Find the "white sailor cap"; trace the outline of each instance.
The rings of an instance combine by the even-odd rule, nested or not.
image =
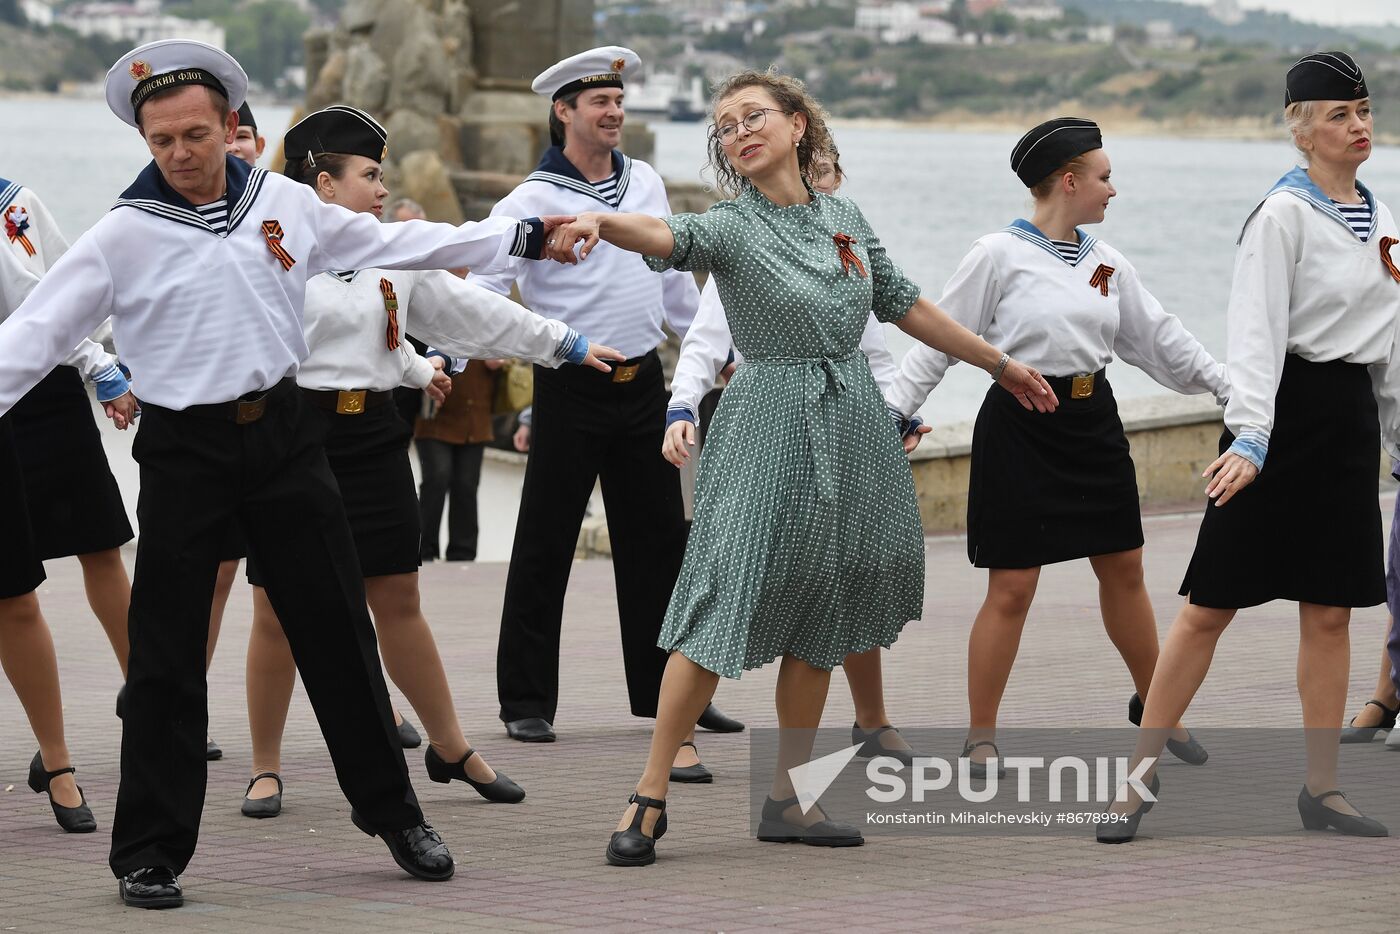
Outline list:
[[[622,88],[624,73],[635,73],[641,63],[639,56],[632,50],[617,46],[606,46],[582,52],[560,61],[537,76],[532,83],[532,91],[555,101],[566,95],[588,88],[611,87]]]
[[[245,102],[248,83],[246,72],[233,57],[217,47],[196,40],[168,39],[145,44],[127,53],[112,66],[105,79],[105,96],[110,109],[127,124],[137,128],[137,112],[147,98],[159,91],[184,85],[201,85],[212,88],[225,96],[231,109],[236,109]]]

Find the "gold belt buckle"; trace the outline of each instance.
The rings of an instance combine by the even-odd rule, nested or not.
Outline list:
[[[253,423],[261,419],[265,413],[266,407],[266,395],[250,401],[239,401],[236,409],[235,424],[242,425]]]
[[[336,413],[344,415],[356,415],[361,414],[365,411],[366,389],[356,391],[339,391],[337,396]]]
[[[626,366],[615,366],[613,372],[612,381],[616,383],[628,383],[635,379],[640,368],[640,364]]]
[[[1071,399],[1086,399],[1092,397],[1094,390],[1095,374],[1089,374],[1071,377]]]

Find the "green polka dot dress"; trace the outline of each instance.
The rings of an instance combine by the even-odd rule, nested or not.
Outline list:
[[[924,550],[910,467],[858,340],[871,311],[885,323],[902,319],[920,292],[892,263],[853,201],[818,194],[808,203],[780,208],[751,187],[734,200],[718,203],[705,213],[667,217],[676,240],[669,259],[646,258],[652,269],[708,270],[714,275],[734,340],[745,360],[724,392],[699,462],[694,517],[685,558],[657,644],[727,678],[788,654],[830,671],[848,654],[894,643],[906,622],[922,615]],[[837,248],[840,233],[855,239],[844,252]]]

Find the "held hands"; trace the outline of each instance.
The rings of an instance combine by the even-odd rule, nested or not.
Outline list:
[[[662,450],[662,456],[675,467],[680,468],[688,461],[691,455],[688,448],[695,446],[696,427],[692,422],[683,419],[673,422],[666,430]]]
[[[531,426],[522,424],[518,426],[513,436],[512,441],[513,446],[516,451],[522,453],[526,453],[530,450],[531,434]]]
[[[903,437],[902,441],[904,453],[908,454],[913,452],[919,444],[923,435],[931,431],[932,425],[922,424]]]
[[[1231,499],[1233,495],[1249,485],[1258,475],[1258,468],[1246,458],[1228,451],[1219,457],[1203,472],[1202,477],[1210,480],[1206,490],[1207,496],[1216,500],[1215,506],[1222,506]]]
[[[552,229],[546,225],[546,245],[544,256],[564,264],[576,264],[586,258],[599,241],[599,230],[600,216],[595,213],[585,213],[573,218],[559,218],[565,222]],[[584,243],[576,255],[574,251],[574,246],[581,241]]]
[[[453,386],[451,377],[440,369],[433,375],[429,384],[423,390],[432,401],[440,405],[444,402],[452,390]]]
[[[125,430],[133,423],[139,413],[139,404],[133,393],[129,391],[121,396],[102,405],[105,415],[111,419],[115,427],[120,430]]]
[[[1054,392],[1038,371],[1015,360],[1009,360],[997,382],[1002,388],[1011,393],[1026,410],[1046,413],[1054,411],[1058,404],[1058,400]]]
[[[623,361],[627,359],[625,355],[610,347],[590,342],[587,355],[580,365],[590,366],[604,373],[611,372],[611,367],[603,361],[609,360],[616,361]]]

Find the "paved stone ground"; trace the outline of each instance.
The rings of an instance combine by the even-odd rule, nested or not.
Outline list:
[[[465,787],[430,784],[413,752],[409,760],[426,813],[452,846],[460,867],[447,884],[418,883],[399,872],[381,845],[353,829],[306,701],[298,688],[285,745],[286,808],[278,820],[252,822],[237,812],[249,762],[241,670],[249,625],[248,590],[236,587],[211,677],[211,729],[227,756],[211,766],[201,846],[184,879],[189,901],[181,912],[124,910],[105,864],[117,778],[119,727],[111,712],[119,672],[84,600],[76,561],[52,562],[41,596],[60,650],[71,749],[101,828],[91,836],[65,836],[23,782],[34,744],[13,694],[0,696],[0,931],[541,931],[567,928],[725,930],[755,929],[1106,930],[1393,931],[1399,843],[1296,831],[1265,837],[1161,837],[1119,847],[1098,846],[1090,836],[875,837],[863,848],[837,851],[759,843],[748,834],[747,736],[702,736],[700,742],[717,784],[672,787],[670,831],[652,868],[626,871],[605,866],[602,849],[645,756],[649,724],[626,715],[609,563],[577,563],[566,614],[560,742],[549,747],[509,743],[495,718],[493,657],[505,566],[436,564],[423,571],[424,600],[449,668],[465,728],[494,764],[526,785],[530,797],[518,806],[486,804]],[[1131,684],[1101,631],[1091,571],[1082,562],[1046,570],[1003,711],[1004,726],[1119,725]],[[965,715],[964,639],[984,588],[984,576],[968,567],[960,538],[929,540],[926,613],[887,656],[886,681],[891,715],[903,726],[961,728]],[[1195,727],[1299,723],[1293,672],[1297,628],[1293,606],[1279,604],[1245,613],[1228,634],[1190,716]],[[1175,591],[1198,525],[1194,515],[1149,520],[1147,578],[1164,632],[1178,604]],[[1350,706],[1370,696],[1385,617],[1380,608],[1357,612],[1353,626]],[[720,688],[723,708],[754,726],[771,726],[775,665]],[[853,717],[840,673],[834,679],[827,723],[845,727]],[[1355,799],[1393,798],[1397,783],[1352,791]],[[1378,742],[1355,755],[1392,756]]]

